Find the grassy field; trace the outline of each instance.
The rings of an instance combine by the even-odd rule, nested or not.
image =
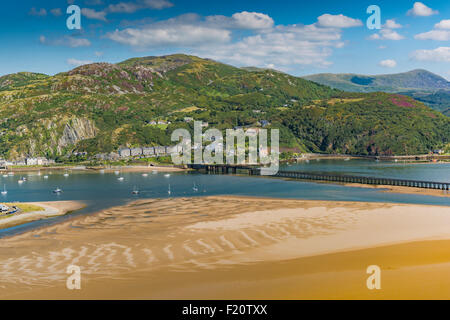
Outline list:
[[[19,203],[5,203],[5,205],[11,208],[14,206],[18,207],[20,209],[20,213],[28,213],[33,212],[42,211],[45,209],[41,207],[36,205],[31,204]],[[1,215],[0,218],[1,219],[5,218],[10,217],[10,215],[6,216],[7,215]]]

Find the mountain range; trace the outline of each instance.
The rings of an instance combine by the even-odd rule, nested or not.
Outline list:
[[[375,92],[380,91],[394,93],[399,93],[408,95],[445,114],[450,116],[450,82],[438,75],[422,69],[411,70],[413,71],[395,74],[375,75],[343,74],[336,74],[326,73],[311,75],[302,78],[345,91],[358,92]]]
[[[254,127],[265,123],[267,128],[280,128],[280,143],[282,147],[294,148],[306,152],[317,152],[378,155],[426,153],[435,148],[447,145],[450,139],[450,118],[407,96],[380,92],[346,92],[273,70],[242,69],[211,60],[180,54],[167,56],[135,58],[116,64],[102,63],[87,64],[53,76],[26,72],[0,77],[0,157],[15,159],[31,156],[44,156],[58,160],[77,153],[87,153],[89,157],[99,153],[115,151],[120,147],[169,145],[171,132],[178,127],[193,129],[187,118],[208,122],[209,126],[223,130],[237,126]]]

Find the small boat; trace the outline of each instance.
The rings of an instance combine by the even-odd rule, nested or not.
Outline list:
[[[158,171],[157,170],[153,170],[152,173],[153,174],[158,174]]]
[[[39,170],[37,175],[40,176],[41,176],[41,172]]]
[[[168,190],[168,195],[171,195],[171,188],[169,183]]]
[[[350,158],[345,158],[344,161],[350,161]]]
[[[3,174],[4,179],[5,178],[8,177],[8,174]]]
[[[58,186],[54,191],[53,189],[53,193],[58,194],[62,193],[62,188],[61,190]]]
[[[44,175],[43,177],[44,179],[48,179],[48,175]]]
[[[170,176],[170,174],[165,174],[164,176],[165,178],[169,178]]]
[[[104,171],[103,169],[99,171],[102,175],[103,174],[105,173],[105,169]]]
[[[19,184],[23,184],[25,181],[26,180],[20,179],[18,181]]]
[[[69,175],[66,171],[66,174],[65,172],[63,176],[65,177],[69,177]]]
[[[9,171],[8,176],[13,176],[14,174],[14,172],[10,172]]]
[[[143,173],[142,176],[144,177],[148,177],[148,174],[147,173]]]
[[[118,170],[114,171],[115,176],[116,175],[119,175],[120,173],[120,171],[116,171]]]
[[[133,195],[137,195],[141,193],[140,192],[135,186],[132,192]]]
[[[8,191],[7,192],[6,187],[4,184],[4,188],[2,192],[1,190],[1,194],[3,195],[7,195]]]
[[[120,177],[116,180],[121,181],[125,180],[124,179],[124,177]]]
[[[198,192],[198,189],[194,181],[193,190],[194,192]]]

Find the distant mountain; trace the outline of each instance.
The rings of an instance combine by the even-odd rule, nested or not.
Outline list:
[[[222,130],[239,126],[257,126],[269,122],[268,127],[279,128],[281,146],[317,152],[380,155],[385,154],[410,154],[425,153],[450,141],[450,119],[408,96],[378,92],[374,93],[348,93],[273,70],[250,68],[250,71],[207,59],[180,54],[167,56],[135,58],[116,64],[98,63],[81,66],[70,71],[51,76],[32,73],[21,73],[0,77],[0,158],[16,159],[28,156],[44,156],[56,159],[69,156],[77,152],[87,152],[88,156],[115,151],[120,147],[171,145],[170,136],[174,129],[182,127],[192,131],[192,124],[184,121],[185,116],[206,122],[211,126]]]
[[[423,102],[433,108],[450,116],[450,82],[438,75],[422,69],[417,69],[405,73],[378,75],[340,74],[334,74],[326,73],[311,75],[302,78],[341,90],[353,92],[373,92],[380,91],[392,93],[399,93],[408,95],[418,100]]]

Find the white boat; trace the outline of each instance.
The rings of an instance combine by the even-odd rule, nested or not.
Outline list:
[[[350,158],[345,158],[344,161],[350,161]]]
[[[5,178],[8,177],[8,174],[3,174],[4,179]]]
[[[23,184],[24,182],[24,180],[23,179],[19,179],[18,182],[19,184]]]
[[[104,171],[103,169],[99,171],[102,175],[103,174],[105,173],[105,169]]]
[[[4,195],[5,195],[9,192],[6,190],[6,186],[4,184],[4,188],[2,192],[1,190],[1,194]]]
[[[148,174],[147,173],[143,173],[142,176],[144,177],[148,177]]]
[[[168,195],[171,195],[171,188],[169,183],[168,190]]]
[[[121,181],[125,180],[124,179],[124,177],[120,177],[116,180]]]
[[[115,176],[116,175],[119,175],[120,173],[120,171],[116,171],[118,170],[114,171]]]
[[[48,175],[44,175],[43,177],[44,179],[48,179]]]
[[[194,192],[198,192],[198,189],[194,181],[193,190]]]
[[[153,174],[158,174],[158,171],[157,170],[153,170],[152,173]]]
[[[9,171],[8,176],[13,176],[14,174],[14,172],[10,172]]]
[[[164,176],[165,178],[169,178],[170,176],[170,174],[165,174]]]
[[[64,176],[65,177],[69,177],[69,174],[68,173],[64,173],[63,177]]]
[[[58,194],[62,193],[62,188],[61,190],[58,186],[54,191],[53,189],[53,193]]]
[[[140,192],[135,186],[132,192],[133,195],[137,195],[141,193]]]

